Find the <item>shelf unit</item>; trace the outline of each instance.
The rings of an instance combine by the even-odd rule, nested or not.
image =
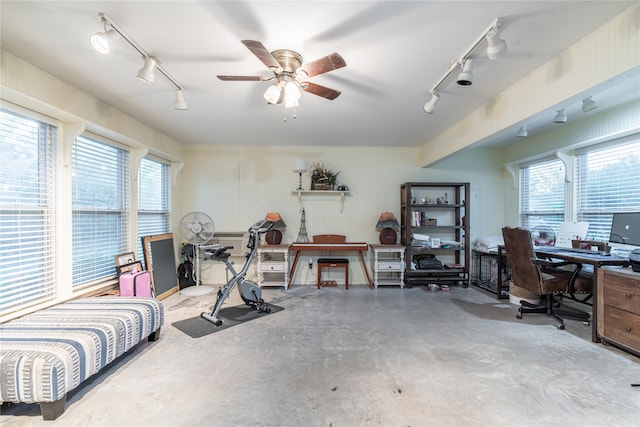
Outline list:
[[[371,258],[371,267],[373,274],[374,287],[377,289],[379,285],[388,285],[404,287],[404,276],[405,264],[404,260],[405,248],[403,245],[393,245],[369,244],[373,254]]]
[[[405,283],[409,286],[414,284],[423,285],[434,283],[458,283],[468,287],[470,260],[469,213],[470,183],[436,183],[408,182],[401,185],[400,191],[401,211],[401,244],[406,247],[405,260]],[[417,269],[412,259],[418,254],[433,254],[442,264],[442,268],[432,269]],[[435,248],[435,238],[441,244]],[[416,233],[420,238],[416,239]],[[425,236],[429,236],[428,242]]]
[[[295,190],[291,193],[296,196],[297,194],[301,212],[302,208],[302,204],[303,196],[338,196],[340,199],[340,211],[342,214],[343,210],[345,196],[351,192],[347,191],[321,190]]]
[[[472,268],[471,283],[476,286],[495,294],[498,299],[505,299],[509,298],[509,288],[508,284],[511,277],[511,274],[504,246],[499,245],[496,252],[484,252],[472,250]]]
[[[258,284],[260,287],[271,286],[282,286],[288,289],[289,277],[289,245],[262,245],[258,248],[257,255]]]

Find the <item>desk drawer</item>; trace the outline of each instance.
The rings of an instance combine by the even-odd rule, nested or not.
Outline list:
[[[402,271],[404,268],[404,264],[398,261],[379,261],[378,264],[378,271]]]
[[[271,272],[269,271],[278,272],[284,272],[285,268],[284,263],[280,262],[262,262],[260,266],[260,270],[264,272]]]
[[[634,285],[631,278],[621,277],[608,274],[604,291],[604,304],[636,314],[640,314],[640,287]]]
[[[606,339],[617,342],[640,351],[640,315],[636,315],[610,306],[604,306],[604,334]]]

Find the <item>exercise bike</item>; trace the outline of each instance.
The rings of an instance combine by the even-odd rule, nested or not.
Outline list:
[[[263,299],[261,289],[254,281],[246,280],[244,278],[256,254],[260,241],[260,235],[266,233],[274,226],[274,222],[267,220],[261,220],[252,225],[249,229],[249,241],[247,245],[249,252],[245,253],[245,262],[240,271],[236,271],[229,260],[230,254],[228,250],[233,248],[232,246],[212,245],[204,248],[204,259],[209,259],[222,262],[226,265],[227,271],[231,273],[231,277],[223,288],[218,290],[216,302],[211,313],[205,312],[201,313],[202,318],[218,326],[222,325],[223,321],[218,316],[221,308],[224,302],[229,296],[234,287],[237,285],[239,293],[245,304],[255,308],[258,312],[270,313],[271,309]]]

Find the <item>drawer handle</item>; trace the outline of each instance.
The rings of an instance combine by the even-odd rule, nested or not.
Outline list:
[[[625,330],[628,332],[631,332],[632,328],[633,327],[628,326],[626,328],[625,326]]]
[[[626,293],[625,296],[627,299],[631,299],[633,295],[634,294],[628,293]]]

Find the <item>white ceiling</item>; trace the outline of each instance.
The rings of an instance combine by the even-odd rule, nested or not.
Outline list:
[[[185,144],[290,145],[419,146],[624,11],[635,5],[637,1],[200,1],[1,1],[1,47]],[[219,74],[244,75],[270,75],[270,71],[239,41],[243,39],[259,40],[270,50],[286,48],[302,53],[306,63],[335,51],[344,57],[347,67],[311,78],[314,82],[343,92],[333,102],[304,92],[294,121],[291,116],[285,124],[283,105],[267,105],[262,96],[270,82],[222,82],[215,77]],[[473,86],[458,86],[453,77],[444,84],[435,114],[428,115],[422,110],[430,89],[446,73],[449,62],[460,58],[497,16],[504,19],[501,35],[509,45],[507,55],[491,62],[482,49],[477,49]],[[157,56],[168,73],[184,88],[188,111],[173,110],[174,87],[158,72],[153,87],[134,78],[142,63],[140,55],[122,39],[115,40],[112,55],[100,55],[89,44],[89,35],[103,29],[98,13],[103,11],[149,54]],[[593,95],[601,106],[594,113],[640,96],[617,82],[610,82],[586,94]],[[529,135],[542,129],[554,112],[545,112],[549,118],[530,118]],[[492,144],[514,142],[515,129],[496,134]],[[637,75],[624,81],[637,84]]]

